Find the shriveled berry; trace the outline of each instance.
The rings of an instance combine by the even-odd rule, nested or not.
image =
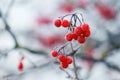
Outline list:
[[[67,20],[63,20],[62,22],[62,26],[65,27],[65,28],[70,26],[70,22]]]
[[[77,35],[81,35],[79,34],[83,33],[83,31],[81,27],[82,26],[78,26],[78,28],[77,26],[74,33]]]
[[[18,70],[22,71],[24,67],[22,62],[20,62],[18,66]]]
[[[62,68],[68,68],[68,66],[69,66],[67,62],[62,62],[61,65]]]
[[[86,39],[85,40],[85,36],[80,36],[78,37],[78,41],[81,45],[82,44],[84,43]]]
[[[61,21],[62,20],[59,19],[55,20],[54,24],[56,27],[60,27],[61,25]]]
[[[73,33],[69,33],[67,34],[66,35],[66,39],[67,41],[71,41],[73,38]]]
[[[58,56],[59,61],[62,62],[66,62],[67,58],[64,54],[62,54]]]
[[[56,50],[52,51],[52,55],[53,57],[57,57],[58,56],[58,52],[59,51]]]
[[[69,56],[67,58],[67,63],[70,64],[73,62],[73,58]]]

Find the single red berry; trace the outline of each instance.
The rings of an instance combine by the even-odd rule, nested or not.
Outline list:
[[[67,58],[64,54],[62,54],[58,56],[59,61],[62,62],[66,62]]]
[[[56,50],[52,51],[52,55],[53,57],[57,57],[58,56],[58,52],[59,51]]]
[[[66,39],[67,41],[71,41],[73,38],[73,33],[69,33],[67,34],[66,35]]]
[[[82,30],[84,31],[89,30],[89,25],[86,23],[85,22],[82,26]]]
[[[81,45],[82,44],[84,43],[86,39],[85,40],[85,36],[80,36],[78,37],[78,41]]]
[[[61,67],[64,68],[68,68],[68,66],[69,66],[67,62],[61,62]]]
[[[90,30],[86,30],[88,31],[85,31],[85,37],[89,37],[91,34]]]
[[[61,25],[61,21],[62,20],[59,19],[55,20],[54,24],[56,27],[60,27]]]
[[[73,39],[77,40],[78,36],[77,34],[73,33]]]
[[[22,71],[24,67],[22,62],[20,62],[18,66],[18,70]]]
[[[62,26],[65,27],[65,28],[70,26],[70,22],[67,20],[63,20],[62,22]]]
[[[77,26],[74,33],[77,35],[79,35],[83,33],[83,31],[81,27],[82,26],[78,26],[78,28]]]
[[[67,63],[70,64],[73,62],[73,58],[69,56],[67,58]]]

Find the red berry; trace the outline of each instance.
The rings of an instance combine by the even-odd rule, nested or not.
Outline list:
[[[23,67],[23,63],[21,61],[18,66],[18,70],[22,71],[24,66]]]
[[[52,55],[53,57],[57,57],[58,55],[58,51],[54,50],[53,52],[52,50]]]
[[[85,36],[79,36],[78,38],[78,42],[82,44],[84,43],[86,39],[85,40]]]
[[[70,64],[73,62],[73,58],[69,56],[67,58],[67,63]]]
[[[82,30],[84,31],[89,30],[89,25],[85,23],[85,24],[82,25]]]
[[[62,68],[68,68],[68,63],[66,62],[62,62],[61,65]]]
[[[90,30],[87,30],[85,33],[85,37],[89,37],[91,33]]]
[[[74,33],[77,35],[81,35],[79,34],[83,33],[83,31],[81,27],[79,26],[77,27],[76,28]]]
[[[71,41],[73,38],[73,33],[69,33],[67,34],[66,35],[66,39],[67,41]]]
[[[58,56],[59,61],[62,62],[66,62],[67,58],[64,54],[62,54]]]
[[[62,26],[65,27],[65,28],[70,26],[70,22],[67,20],[63,20],[62,22]]]
[[[73,33],[73,39],[77,40],[78,36],[77,34]]]
[[[61,21],[62,20],[58,19],[57,20],[56,19],[54,23],[56,27],[60,27],[61,25]]]

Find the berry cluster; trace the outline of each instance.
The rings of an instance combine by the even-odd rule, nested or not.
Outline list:
[[[61,27],[61,26],[68,29],[70,32],[66,34],[65,39],[66,37],[67,42],[68,41],[76,40],[81,44],[85,43],[87,37],[89,37],[91,33],[90,30],[89,25],[86,23],[84,23],[82,14],[80,14],[82,18],[82,22],[77,13],[76,14],[72,14],[66,15],[59,19],[55,20],[54,25],[57,27]],[[65,46],[61,48],[57,51],[57,50],[52,51],[52,53],[51,53],[53,57],[58,57],[58,61],[59,61],[62,68],[67,68],[69,65],[70,64],[73,62],[74,62],[73,59],[73,57],[67,56],[65,54],[64,48]],[[63,19],[67,16],[71,16],[70,19],[70,20],[67,19]],[[59,51],[62,49],[63,49],[63,52]],[[81,24],[77,25],[79,21],[79,23]],[[72,48],[74,48],[72,46],[71,44],[71,48]],[[73,53],[75,51],[72,49]]]
[[[58,57],[58,61],[60,62],[61,68],[68,68],[69,64],[70,64],[74,61],[73,60],[71,56],[67,56],[64,54],[60,54],[57,50],[53,50],[55,51],[51,51],[53,52],[51,53],[53,57]]]
[[[66,34],[66,40],[68,41],[72,41],[73,39],[78,41],[78,42],[82,44],[83,43],[85,42],[87,36],[88,38],[90,36],[90,32],[89,25],[85,23],[80,26],[75,27],[75,28],[74,32],[73,32]]]
[[[70,33],[67,33],[66,36],[66,40],[68,41],[72,41],[73,39],[76,40],[81,44],[85,42],[86,41],[86,37],[89,37],[91,33],[89,27],[90,26],[86,23],[82,23],[77,15],[78,14],[71,14],[72,16],[71,15],[71,19],[69,22],[67,19],[63,19],[64,17],[66,16],[62,17],[62,19],[60,19],[55,20],[55,22],[54,23],[56,27],[64,26],[62,27],[67,28],[70,30]],[[77,26],[76,24],[77,18],[80,23],[81,24]]]

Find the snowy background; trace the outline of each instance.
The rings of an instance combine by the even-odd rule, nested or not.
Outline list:
[[[15,42],[13,38],[10,33],[6,30],[6,24],[3,19],[4,18],[0,17],[0,80],[71,80],[65,77],[68,76],[62,71],[59,69],[59,65],[54,63],[56,60],[52,58],[50,52],[57,47],[66,42],[64,38],[64,36],[66,32],[66,30],[62,28],[56,28],[53,23],[54,23],[54,20],[61,16],[63,16],[70,13],[82,13],[84,17],[85,22],[89,24],[92,33],[90,38],[87,41],[85,45],[82,45],[82,49],[80,49],[80,50],[77,57],[77,63],[81,68],[79,75],[84,80],[120,80],[120,62],[119,64],[120,58],[120,14],[120,0],[0,0],[0,16],[2,15],[5,19],[5,20],[10,27],[12,32],[14,33],[20,46],[14,48],[15,44]],[[23,54],[25,58],[23,62],[24,66],[24,70],[23,71],[19,71],[18,69],[18,65],[20,61],[20,60]],[[107,8],[105,7],[110,8],[111,12],[102,13],[100,8]],[[79,57],[84,55],[90,57],[90,60],[81,58],[82,57]],[[72,74],[74,73],[69,72]]]

